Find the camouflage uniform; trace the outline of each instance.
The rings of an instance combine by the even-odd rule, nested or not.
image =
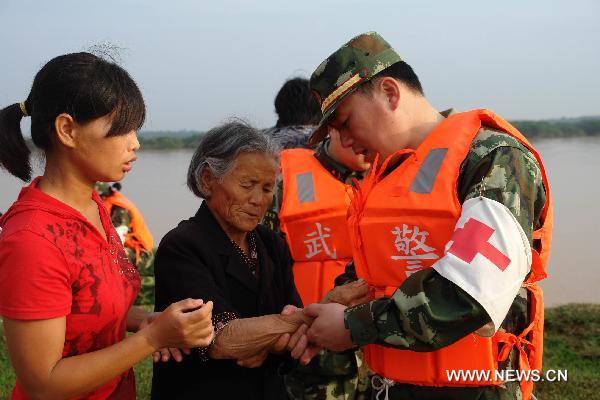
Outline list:
[[[295,125],[291,126],[269,128],[262,132],[273,138],[279,144],[282,149],[303,148],[311,149],[312,147],[308,143],[310,137],[316,126],[308,125]]]
[[[459,340],[490,321],[483,307],[459,287],[430,268],[413,274],[388,298],[382,298],[345,310],[345,322],[356,345],[376,344],[417,351],[433,351]],[[472,143],[471,149],[461,167],[457,191],[461,203],[471,198],[481,196],[495,200],[506,206],[518,221],[532,244],[532,233],[540,224],[540,218],[546,199],[540,168],[531,152],[508,134],[482,128]],[[311,79],[311,88],[319,95],[324,116],[311,142],[321,140],[328,118],[348,94],[356,90],[374,75],[401,59],[377,33],[367,33],[354,38],[324,61],[315,71]],[[471,387],[428,387],[397,383],[389,388],[389,399],[481,399],[485,400],[520,399],[521,393],[518,381],[499,386]],[[501,327],[508,332],[519,334],[528,322],[526,293],[516,297],[510,310]],[[357,277],[351,261],[345,273],[336,279],[336,284],[342,284]],[[499,368],[517,369],[517,352],[514,348],[510,356]],[[400,164],[388,168],[388,173]]]
[[[127,247],[124,247],[126,253],[129,260],[132,264],[137,266],[139,272],[142,279],[142,288],[136,300],[136,304],[153,304],[154,300],[154,272],[153,268],[154,256],[154,252],[143,249],[140,252],[139,260],[136,261],[136,257],[135,250]],[[127,210],[121,207],[114,206],[111,211],[111,222],[120,236],[130,232],[131,215]],[[113,189],[111,185],[107,183],[100,182],[96,184],[96,190],[101,197],[104,198],[111,195]]]
[[[362,352],[351,350],[339,353],[324,350],[308,364],[310,365],[304,366],[298,364],[285,378],[288,393],[292,399],[317,400],[361,400],[370,398],[370,374],[368,368],[362,359]],[[315,156],[322,166],[330,172],[337,179],[348,184],[352,184],[354,179],[362,179],[362,174],[351,170],[330,157],[327,152],[328,139],[315,150]],[[282,205],[283,197],[283,180],[279,178],[272,205],[261,223],[280,233],[280,227],[278,215]],[[314,126],[310,131],[314,130]]]

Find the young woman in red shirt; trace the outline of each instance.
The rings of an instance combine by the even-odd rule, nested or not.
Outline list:
[[[207,346],[213,338],[212,303],[203,304],[201,299],[188,299],[173,304],[161,313],[151,314],[132,306],[140,287],[140,279],[136,269],[127,260],[120,240],[100,199],[93,189],[96,181],[120,181],[132,167],[139,145],[136,135],[145,118],[144,100],[134,80],[120,66],[88,53],[75,53],[57,57],[48,62],[36,75],[29,95],[24,102],[11,105],[0,111],[0,166],[24,181],[30,181],[29,149],[19,127],[22,117],[31,117],[31,140],[45,154],[45,171],[24,188],[16,201],[0,219],[0,309],[11,360],[17,379],[11,399],[54,399],[73,398],[96,399],[135,399],[133,365],[160,348],[190,348]],[[126,338],[126,331],[136,332]]]

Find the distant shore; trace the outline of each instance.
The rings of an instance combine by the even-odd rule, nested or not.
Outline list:
[[[568,118],[548,120],[516,120],[510,122],[516,127],[529,139],[568,137],[577,137],[600,136],[600,116],[592,116],[590,117]],[[204,132],[196,131],[141,131],[140,136],[141,150],[161,150],[184,149],[194,149]]]

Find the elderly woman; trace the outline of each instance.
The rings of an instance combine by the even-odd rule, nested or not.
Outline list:
[[[188,173],[188,186],[193,193],[204,200],[195,216],[182,222],[164,237],[157,252],[155,265],[156,283],[156,310],[161,310],[172,302],[190,297],[214,302],[213,317],[216,336],[207,354],[197,350],[181,354],[174,349],[170,361],[155,363],[152,392],[153,399],[211,399],[215,398],[282,399],[287,398],[279,368],[285,357],[272,353],[283,351],[291,335],[306,319],[300,311],[279,315],[286,305],[302,306],[295,286],[291,268],[292,261],[286,245],[277,234],[258,224],[271,203],[275,180],[278,173],[278,148],[268,137],[244,123],[234,122],[215,128],[204,135],[192,159]],[[170,357],[163,353],[163,360]]]

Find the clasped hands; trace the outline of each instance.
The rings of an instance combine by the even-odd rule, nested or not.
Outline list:
[[[310,325],[304,323],[292,334],[283,334],[274,347],[280,351],[289,350],[293,358],[298,359],[305,366],[323,348],[334,351],[343,351],[354,347],[348,330],[344,324],[344,311],[348,307],[366,303],[370,300],[369,287],[365,281],[361,279],[334,288],[325,294],[319,303],[311,304],[302,310],[304,315],[313,319]],[[282,311],[282,315],[288,315],[301,310],[288,304]]]
[[[348,307],[365,303],[370,300],[369,287],[364,280],[358,280],[334,288],[325,294],[319,303],[312,304],[303,309],[290,305],[285,306],[280,315],[274,314],[250,318],[234,319],[223,328],[209,349],[208,356],[215,359],[236,359],[239,366],[253,368],[260,366],[270,353],[279,354],[290,351],[293,358],[300,359],[301,363],[306,364],[323,348],[335,351],[342,351],[353,347],[349,332],[344,325],[344,310]],[[172,356],[178,362],[184,357],[178,349],[162,349],[154,354],[154,361],[168,361]],[[182,349],[183,352],[189,354],[189,349]]]

